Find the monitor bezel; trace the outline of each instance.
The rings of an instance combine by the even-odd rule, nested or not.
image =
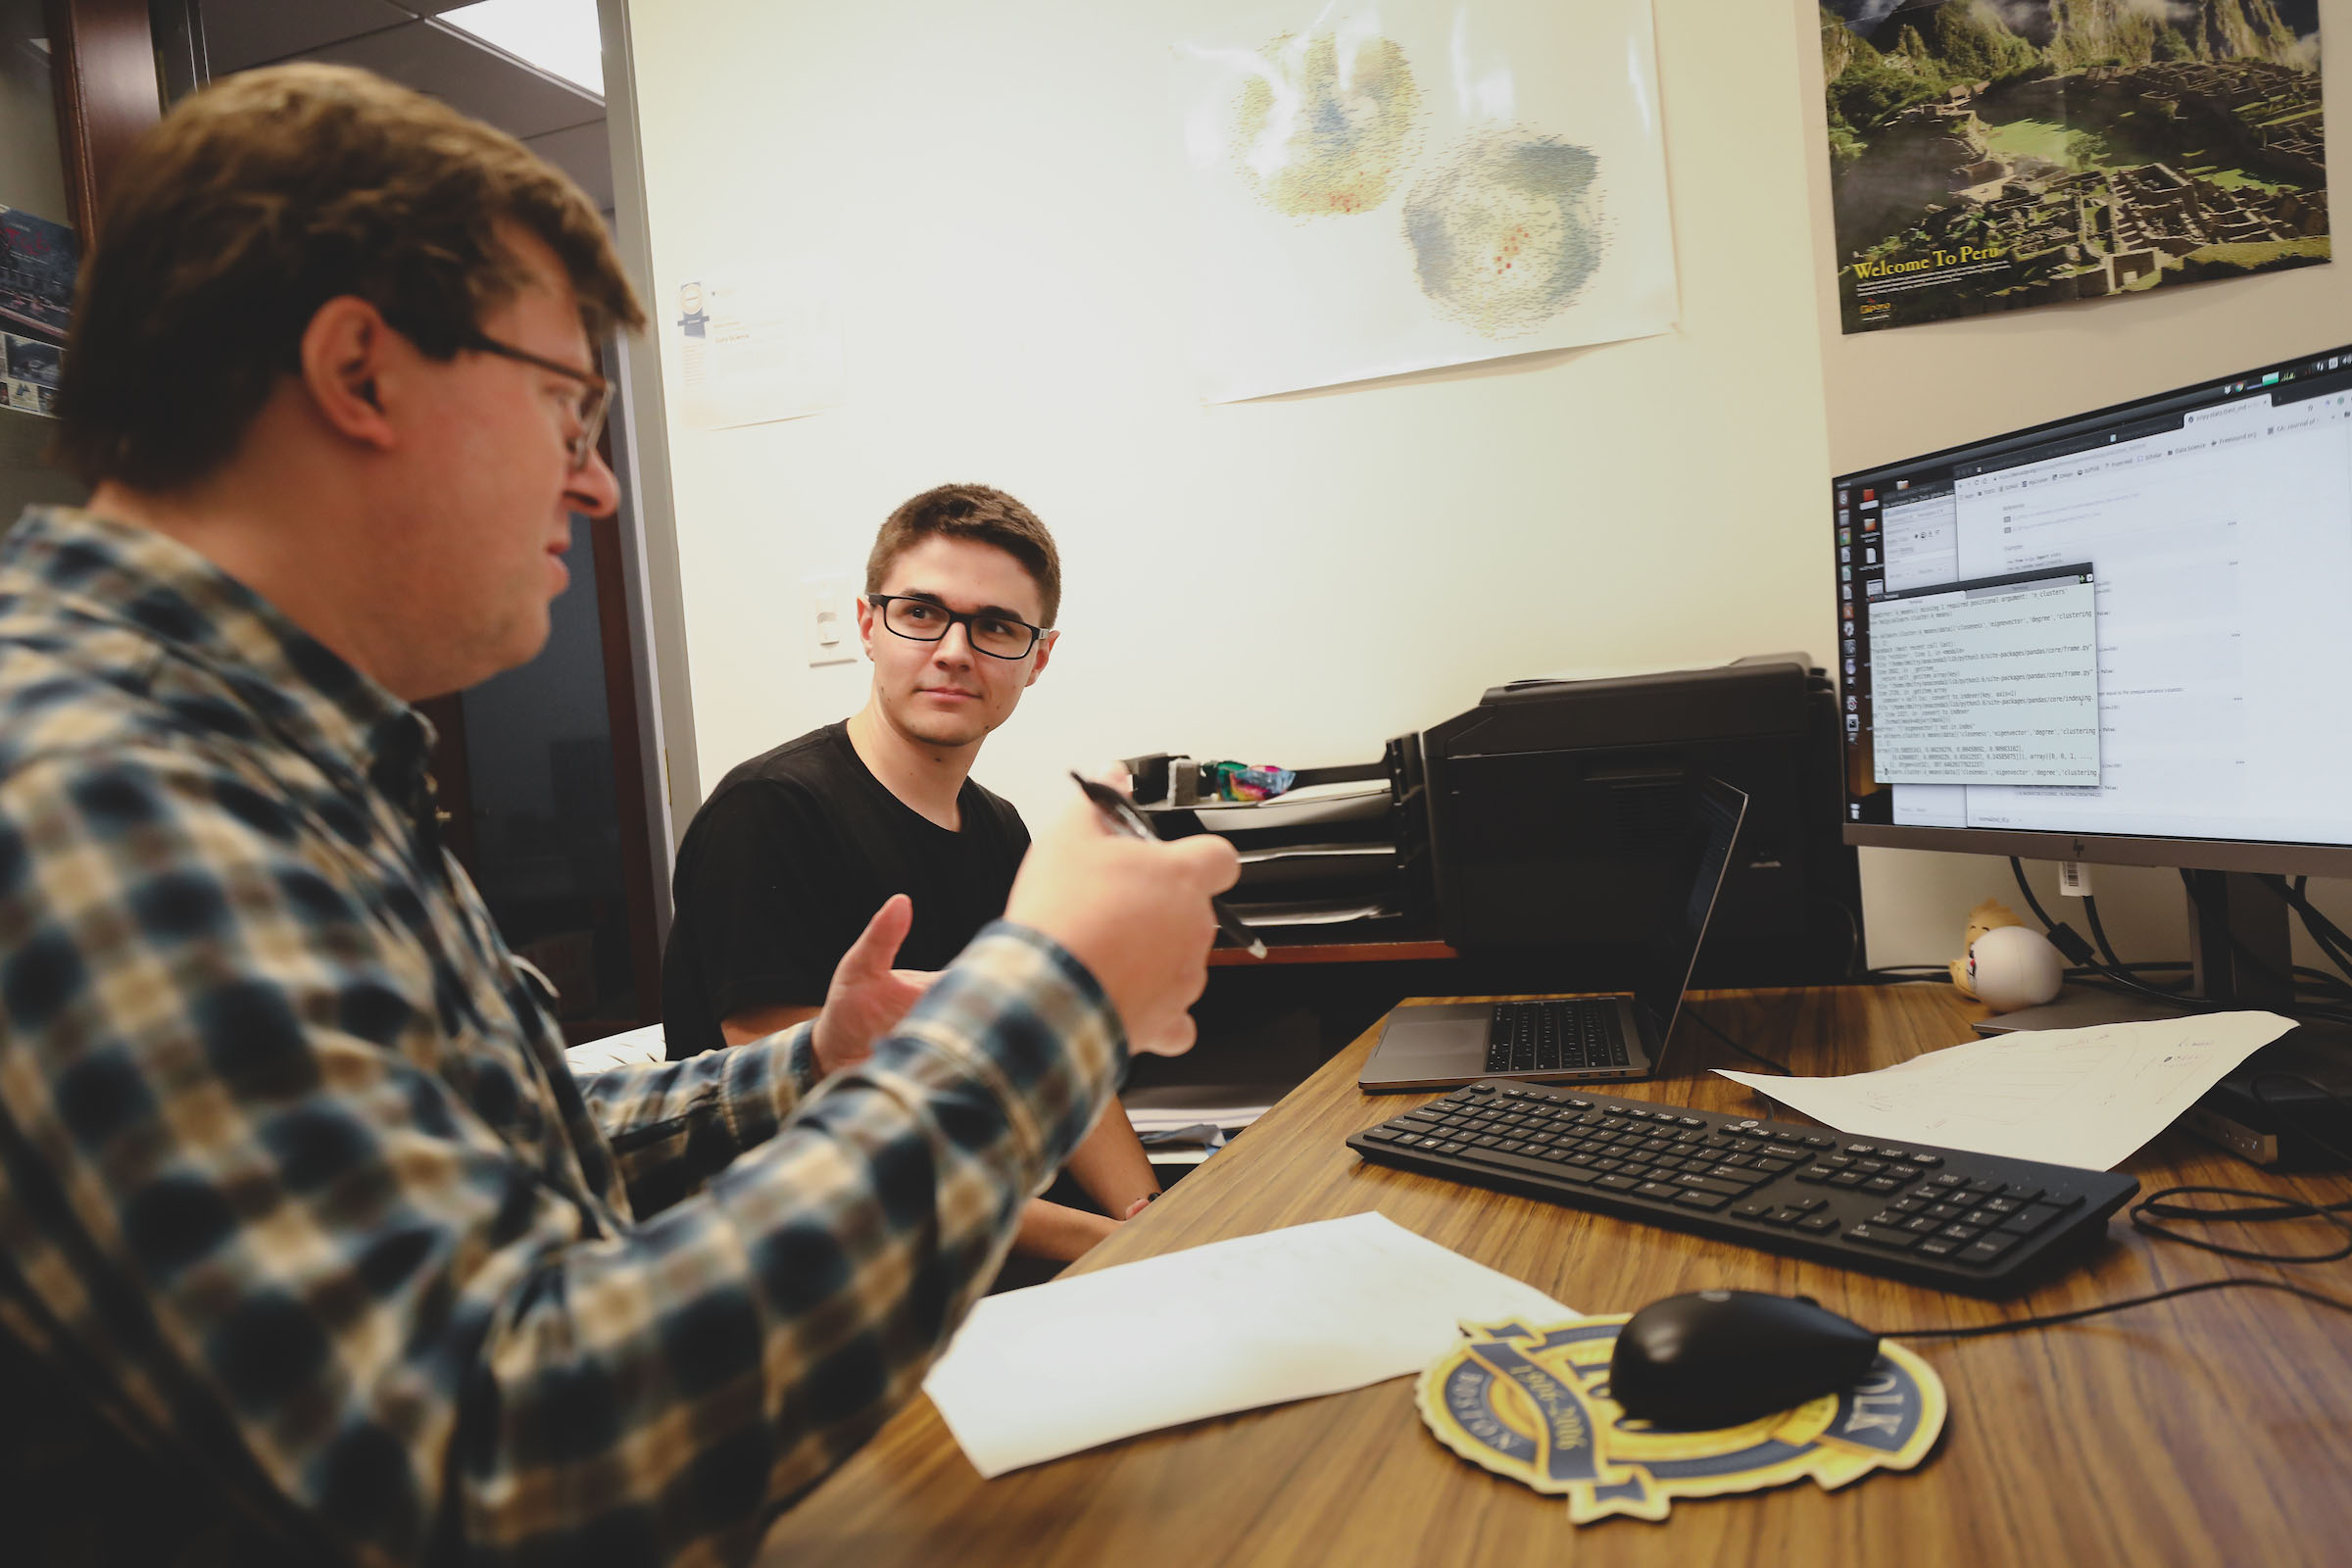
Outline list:
[[[1856,847],[1934,851],[2053,860],[2292,876],[2352,877],[2352,844],[2238,839],[2184,838],[2065,833],[2052,831],[1850,822],[1841,823],[1843,844]],[[1960,442],[1924,454],[1864,466],[1832,478],[1828,493],[1834,517],[1838,489],[1945,464],[1960,454],[2010,446],[2029,446],[2071,428],[2094,426],[2122,415],[2159,413],[2172,401],[2207,399],[2236,383],[2290,370],[2301,376],[2314,362],[2336,354],[2352,358],[2352,345],[2332,346],[2008,431]],[[1848,801],[1840,739],[1839,794],[1841,814]],[[2352,363],[2324,374],[2352,381]]]

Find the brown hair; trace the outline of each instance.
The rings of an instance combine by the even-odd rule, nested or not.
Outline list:
[[[970,539],[1004,550],[1026,569],[1041,591],[1043,623],[1051,628],[1057,614],[1061,591],[1060,564],[1054,539],[1041,520],[1019,501],[1003,491],[982,485],[956,484],[934,487],[896,508],[879,529],[867,562],[865,592],[879,592],[890,567],[899,556],[931,534]]]
[[[240,74],[190,97],[141,137],[124,160],[104,212],[101,241],[84,265],[59,389],[59,457],[83,479],[163,491],[204,478],[228,459],[281,375],[298,372],[301,337],[320,306],[345,294],[368,300],[428,358],[451,359],[486,314],[529,284],[532,275],[498,233],[509,222],[544,241],[570,276],[592,341],[613,325],[641,328],[645,318],[592,202],[567,178],[512,138],[427,97],[355,69],[303,64]]]

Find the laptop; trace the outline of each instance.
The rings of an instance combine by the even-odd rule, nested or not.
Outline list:
[[[1571,996],[1504,1004],[1426,1004],[1397,1006],[1387,1015],[1380,1040],[1359,1075],[1359,1088],[1371,1094],[1455,1087],[1489,1077],[1551,1084],[1636,1079],[1656,1075],[1727,871],[1747,802],[1744,792],[1709,777],[1698,791],[1691,833],[1683,859],[1686,889],[1652,935],[1630,993]]]

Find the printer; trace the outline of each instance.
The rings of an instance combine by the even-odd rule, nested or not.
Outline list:
[[[1698,785],[1711,774],[1747,793],[1750,805],[1699,963],[1698,984],[1827,984],[1846,977],[1863,954],[1858,862],[1840,831],[1839,720],[1835,683],[1802,653],[1745,658],[1725,665],[1611,678],[1521,680],[1488,690],[1477,706],[1418,736],[1436,913],[1442,939],[1459,951],[1603,946],[1638,941],[1661,919]]]

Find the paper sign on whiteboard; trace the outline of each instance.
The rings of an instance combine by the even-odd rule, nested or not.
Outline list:
[[[823,295],[774,279],[705,275],[679,284],[670,325],[680,344],[686,419],[695,428],[717,429],[798,417],[839,406],[844,399],[845,360],[838,318]]]

